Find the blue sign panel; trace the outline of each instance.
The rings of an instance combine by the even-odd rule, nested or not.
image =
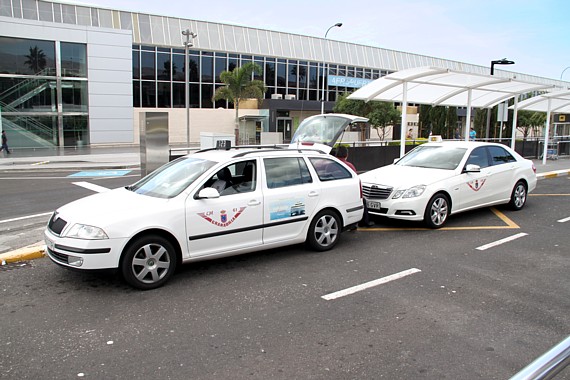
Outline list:
[[[369,79],[357,78],[353,78],[341,76],[337,76],[329,75],[328,78],[328,86],[334,86],[354,88],[360,88],[374,80]]]
[[[70,177],[112,177],[123,176],[132,171],[130,170],[97,170],[93,171],[86,171],[78,172],[67,176]]]

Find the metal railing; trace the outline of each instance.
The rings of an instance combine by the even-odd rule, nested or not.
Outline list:
[[[564,369],[570,362],[570,335],[568,337],[539,357],[534,361],[524,368],[509,380],[547,380],[552,379]]]

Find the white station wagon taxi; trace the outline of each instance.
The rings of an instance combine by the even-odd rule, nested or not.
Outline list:
[[[322,251],[333,248],[337,243],[343,230],[354,226],[362,218],[363,202],[359,178],[348,167],[331,155],[314,149],[284,149],[259,147],[201,151],[170,162],[131,186],[97,194],[72,202],[58,209],[50,219],[45,234],[48,255],[52,261],[66,267],[87,270],[118,268],[128,284],[141,289],[151,289],[163,285],[171,276],[178,265],[187,262],[233,255],[305,242],[315,250]]]

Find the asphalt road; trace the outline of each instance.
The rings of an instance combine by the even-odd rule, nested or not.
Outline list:
[[[222,379],[506,379],[568,335],[570,328],[569,235],[570,189],[568,176],[543,180],[523,211],[513,212],[501,208],[487,209],[452,217],[446,230],[423,230],[420,225],[377,220],[379,227],[345,233],[335,250],[318,254],[298,246],[183,266],[165,287],[147,292],[134,291],[113,275],[76,273],[60,268],[46,259],[0,267],[0,348],[0,377],[8,379],[111,379],[115,378]],[[13,216],[49,212],[62,203],[92,192],[63,180],[12,179],[8,188],[2,185],[3,213]],[[79,179],[114,188],[132,182],[129,178]],[[326,296],[379,279],[379,285],[337,298]],[[6,197],[26,199],[17,207],[7,206]],[[568,369],[556,379],[570,379]],[[392,281],[381,280],[396,274],[402,274]]]

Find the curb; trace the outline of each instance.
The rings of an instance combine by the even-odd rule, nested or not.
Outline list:
[[[46,248],[43,242],[39,242],[39,243],[0,254],[0,265],[5,265],[11,263],[30,260],[44,257],[45,255]]]
[[[570,169],[563,169],[565,170],[560,170],[542,173],[538,173],[537,175],[537,179],[545,179],[558,177],[563,176],[570,176]]]

